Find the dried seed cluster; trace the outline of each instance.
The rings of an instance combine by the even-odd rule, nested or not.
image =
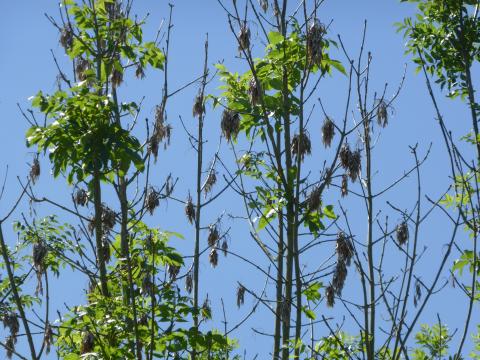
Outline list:
[[[170,264],[168,266],[168,272],[170,280],[173,281],[176,279],[180,271],[180,268],[181,267]]]
[[[159,144],[165,140],[164,147],[165,149],[170,143],[172,129],[171,125],[165,123],[164,114],[164,109],[163,105],[157,105],[155,113],[155,124],[153,133],[149,140],[148,149],[149,153],[153,154],[156,162],[158,156]]]
[[[60,37],[60,43],[65,50],[69,51],[73,45],[73,31],[72,27],[68,24],[61,30]]]
[[[110,76],[110,80],[113,88],[115,89],[119,87],[123,81],[123,71],[119,70],[116,68],[114,68]]]
[[[212,168],[209,172],[207,179],[204,186],[204,190],[205,196],[211,191],[217,180],[216,171],[213,169]]]
[[[90,68],[90,63],[85,59],[81,57],[77,57],[75,63],[75,70],[76,78],[80,81],[84,81],[88,78],[87,77],[86,71]]]
[[[325,295],[327,303],[327,306],[331,308],[332,307],[334,306],[335,302],[335,291],[332,285],[328,285],[330,286],[326,287]]]
[[[154,187],[150,186],[147,191],[144,202],[144,205],[148,212],[152,215],[154,211],[159,205],[159,199],[160,195],[159,193]]]
[[[400,245],[404,245],[408,240],[409,236],[408,223],[407,225],[406,221],[404,221],[397,225],[396,230],[396,236],[397,240]]]
[[[78,189],[75,194],[74,199],[75,204],[79,206],[84,206],[87,204],[88,200],[88,192],[83,189]]]
[[[228,255],[228,244],[226,239],[224,239],[222,243],[222,244],[221,248],[225,257]]]
[[[240,308],[240,306],[244,304],[244,300],[245,290],[246,290],[244,286],[240,284],[237,289],[237,307]]]
[[[209,299],[208,300],[208,296],[203,303],[201,312],[204,319],[211,319],[212,315],[211,314],[211,307]]]
[[[20,327],[18,318],[17,313],[11,312],[3,315],[2,319],[4,327],[9,329],[9,334],[6,339],[5,343],[5,347],[7,351],[7,356],[10,360],[15,350],[15,345],[17,342],[17,335],[19,331]]]
[[[311,142],[309,136],[306,132],[303,132],[299,134],[295,134],[293,138],[292,137],[291,150],[292,154],[297,158],[300,157],[300,160],[303,161],[305,156],[306,155],[310,155],[311,153]]]
[[[310,25],[307,32],[307,54],[309,62],[318,66],[320,66],[322,60],[323,38],[326,32],[325,27],[318,19],[314,19]]]
[[[211,249],[209,255],[209,261],[213,268],[215,268],[218,264],[218,253],[215,247]]]
[[[327,116],[324,121],[322,127],[322,141],[325,147],[330,147],[335,134],[335,126],[332,120]]]
[[[240,28],[238,35],[238,44],[239,42],[238,51],[240,52],[244,51],[248,51],[250,47],[250,39],[251,33],[250,35],[250,30],[246,23],[244,23]]]
[[[82,355],[88,353],[92,352],[94,348],[95,340],[94,336],[90,331],[86,331],[83,335],[81,343],[81,347],[80,351]]]
[[[309,211],[313,211],[318,210],[321,206],[321,191],[320,187],[315,187],[315,188],[309,195],[307,199],[307,204]]]
[[[136,67],[135,74],[136,78],[140,79],[144,79],[145,77],[144,68],[140,62]]]
[[[343,260],[345,262],[347,266],[350,266],[351,262],[351,258],[353,257],[354,251],[353,245],[346,235],[343,231],[340,231],[337,236],[336,245],[336,250],[338,258]]]
[[[219,232],[216,226],[215,225],[211,225],[209,226],[208,245],[213,248],[217,246],[217,243],[219,239]]]
[[[415,285],[414,303],[414,306],[417,307],[418,303],[421,299],[422,295],[421,286],[421,284],[418,278],[416,278]]]
[[[195,98],[194,103],[192,110],[192,113],[194,117],[200,117],[204,114],[205,110],[205,108],[202,95],[200,92]]]
[[[195,220],[195,207],[193,204],[191,195],[189,193],[185,207],[185,214],[187,218],[191,225]]]
[[[31,166],[30,169],[29,175],[31,180],[34,185],[38,179],[40,175],[40,164],[38,158],[35,157]]]
[[[239,132],[240,126],[240,117],[238,113],[232,110],[225,109],[222,114],[221,125],[221,129],[224,136],[228,142],[236,138]]]
[[[348,176],[345,174],[342,175],[341,192],[341,196],[343,197],[347,195],[348,195]]]
[[[382,99],[383,100],[380,100],[377,106],[377,123],[382,127],[386,127],[388,123],[388,106],[386,102]]]
[[[190,270],[187,274],[185,280],[185,290],[190,294],[191,294],[193,287],[193,280],[192,271]]]
[[[47,323],[46,327],[45,327],[43,343],[45,346],[45,350],[47,355],[49,354],[51,349],[51,345],[53,344],[53,331],[51,326],[50,323]]]
[[[259,104],[261,99],[262,93],[262,92],[260,84],[256,81],[254,77],[250,79],[248,91],[250,102],[253,107]]]
[[[267,12],[268,8],[268,0],[259,0],[259,3],[261,7],[265,14]]]
[[[32,256],[37,278],[37,285],[35,291],[36,295],[43,294],[43,290],[42,277],[46,268],[44,261],[48,251],[43,241],[38,241],[40,242],[35,243],[33,247],[33,252]]]

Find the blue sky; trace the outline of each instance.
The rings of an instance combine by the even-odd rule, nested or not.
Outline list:
[[[424,154],[432,142],[431,155],[422,170],[423,187],[431,198],[438,198],[449,184],[444,147],[422,76],[415,74],[414,67],[404,55],[404,41],[401,34],[397,34],[393,24],[412,14],[413,8],[394,0],[327,0],[321,8],[319,18],[324,23],[330,23],[330,38],[340,34],[351,55],[357,57],[364,20],[368,20],[366,48],[373,56],[371,85],[372,91],[382,92],[384,83],[388,83],[387,97],[391,97],[397,88],[407,63],[405,83],[398,99],[394,104],[390,124],[380,135],[375,151],[375,185],[378,190],[404,173],[414,163],[408,147],[418,143],[419,154]],[[25,146],[24,135],[28,125],[19,112],[17,102],[25,110],[29,105],[28,98],[40,90],[50,93],[55,91],[57,73],[50,50],[56,55],[62,67],[68,69],[68,62],[58,42],[58,32],[47,20],[43,13],[58,17],[58,4],[54,1],[4,1],[0,3],[0,80],[0,176],[2,180],[8,165],[7,191],[0,203],[0,215],[10,207],[20,190],[16,177],[25,178],[33,155]],[[170,89],[178,88],[201,74],[203,63],[203,42],[208,32],[210,68],[217,62],[224,61],[229,69],[240,71],[246,67],[237,56],[235,38],[230,32],[225,14],[216,0],[188,1],[174,1],[172,44],[170,59]],[[167,151],[162,151],[153,172],[152,181],[159,186],[170,172],[180,179],[176,195],[181,198],[194,189],[195,154],[178,120],[181,115],[189,129],[195,129],[196,120],[191,117],[192,102],[197,90],[194,85],[171,100],[167,108],[168,120],[174,128],[172,144]],[[205,256],[201,263],[203,296],[208,293],[217,312],[214,316],[214,325],[221,327],[220,297],[225,299],[229,321],[233,323],[247,313],[254,300],[247,297],[245,309],[237,310],[234,298],[237,280],[260,292],[264,280],[244,264],[230,258],[221,257],[218,269],[212,270]],[[137,100],[146,97],[141,118],[153,119],[155,105],[161,100],[162,73],[149,71],[144,81],[127,79],[120,93],[124,99]],[[182,206],[171,201],[164,203],[149,221],[152,225],[182,233],[187,239],[173,242],[188,255],[193,250],[193,229],[184,218]],[[435,213],[426,223],[421,233],[422,245],[429,247],[419,266],[425,271],[424,279],[429,279],[429,270],[436,265],[448,239],[444,234],[449,228],[440,214]],[[259,310],[234,336],[239,339],[241,349],[247,349],[247,359],[270,350],[269,341],[251,331],[252,326],[260,331],[272,332],[272,318],[263,310]],[[435,323],[437,311],[452,329],[461,325],[464,314],[465,299],[454,295],[458,292],[447,287],[432,303],[431,310],[425,312],[422,322]],[[320,83],[317,97],[321,97],[329,113],[335,118],[343,117],[348,79],[337,75]],[[412,176],[378,203],[379,220],[389,215],[392,225],[402,219],[386,204],[387,200],[403,209],[412,209],[415,200],[414,193],[415,180]],[[159,26],[168,14],[167,1],[136,0],[134,10],[141,17],[149,13],[145,34],[153,38]],[[62,179],[52,180],[48,173],[48,162],[42,160],[42,173],[36,193],[54,198],[63,203],[69,203],[71,191]],[[262,261],[246,231],[246,224],[226,221],[224,228],[232,227],[230,248],[241,254],[251,254],[255,261]],[[73,275],[65,274],[58,284],[58,297],[62,299],[56,306],[61,310],[63,301],[73,306],[87,284]],[[440,105],[457,138],[470,130],[466,122],[461,123],[466,111],[461,103],[442,99]],[[222,213],[241,215],[240,200],[232,193],[228,193],[206,211],[206,225]],[[220,114],[207,107],[206,132],[208,141],[206,159],[207,164],[218,146]],[[366,232],[365,212],[360,201],[347,199],[351,223],[361,238]],[[310,162],[320,161],[323,149],[317,140]],[[311,122],[311,133],[319,133],[322,117],[320,113]],[[393,274],[401,268],[394,255],[389,259],[388,270]],[[58,211],[43,205],[33,205],[40,216]],[[28,203],[24,201],[12,219],[29,213]],[[221,149],[228,163],[232,166],[232,154],[224,144]],[[209,85],[208,92],[218,94],[218,81]],[[261,33],[252,25],[252,41],[257,40]],[[352,267],[348,281],[354,282],[358,278]],[[344,55],[334,50],[333,57],[345,62]],[[325,200],[336,204],[338,197],[327,195]],[[9,230],[10,244],[14,243],[15,235]],[[462,304],[452,312],[451,303]],[[64,214],[58,213],[61,219],[69,220]],[[257,41],[254,49],[261,52]]]

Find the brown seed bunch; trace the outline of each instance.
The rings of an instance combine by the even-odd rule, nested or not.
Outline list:
[[[356,150],[352,152],[350,158],[348,168],[348,174],[352,182],[355,182],[361,170],[361,153],[360,149],[357,148]]]
[[[87,204],[88,200],[88,192],[83,189],[78,189],[75,194],[74,201],[76,205],[80,206],[84,206]]]
[[[246,51],[248,51],[250,46],[250,31],[245,22],[240,28],[240,30],[238,34],[238,40],[239,44],[238,49],[239,52]]]
[[[211,311],[210,300],[209,302],[208,295],[202,306],[202,311],[201,311],[203,319],[211,319],[212,316]]]
[[[144,206],[152,216],[155,209],[155,208],[159,206],[159,193],[154,188],[150,186],[148,190],[144,201]]]
[[[193,107],[192,112],[193,116],[196,117],[200,117],[204,114],[205,110],[202,94],[198,94],[195,98]]]
[[[309,194],[307,201],[307,203],[309,211],[313,211],[318,210],[321,206],[321,191],[320,187],[315,187],[313,191]]]
[[[311,153],[311,142],[309,136],[306,132],[304,132],[300,134],[295,134],[293,138],[292,137],[291,150],[292,153],[297,159],[299,155],[301,161],[303,161],[305,156],[306,155],[310,155]]]
[[[418,303],[421,299],[422,296],[421,287],[420,281],[417,279],[416,278],[415,285],[414,303],[415,308],[416,306],[417,308]]]
[[[145,77],[144,69],[142,65],[139,63],[136,68],[135,73],[136,78],[140,79],[144,79]]]
[[[331,308],[334,306],[335,302],[335,293],[334,289],[332,285],[330,285],[326,288],[325,295],[325,296],[327,300],[327,307]]]
[[[335,134],[335,126],[332,120],[327,116],[324,121],[322,127],[322,141],[325,147],[330,147],[332,141]]]
[[[396,236],[397,240],[400,245],[403,245],[408,241],[409,235],[408,225],[407,225],[406,221],[404,221],[397,225],[396,230]]]
[[[174,266],[176,265],[169,264],[168,267],[168,271],[170,280],[173,281],[177,278],[178,274],[179,274],[180,268],[179,266]]]
[[[209,226],[208,245],[213,248],[216,246],[219,239],[219,233],[217,228],[215,225],[211,225]]]
[[[7,358],[10,359],[11,359],[15,350],[15,344],[17,340],[16,338],[12,336],[8,336],[6,339],[5,345]]]
[[[209,173],[207,179],[205,183],[204,190],[205,196],[211,191],[217,180],[216,172],[213,168]]]
[[[325,170],[324,177],[325,184],[327,187],[327,188],[331,185],[332,177],[332,171],[331,169],[327,167]]]
[[[252,77],[249,83],[249,87],[248,92],[251,105],[254,106],[258,105],[260,102],[262,94],[262,92],[260,84],[256,81],[254,77]]]
[[[9,328],[10,336],[15,339],[15,343],[16,342],[16,338],[20,328],[18,317],[16,313],[12,312],[4,314],[2,320],[4,328]]]
[[[40,164],[38,158],[34,158],[33,162],[30,169],[29,175],[33,185],[34,184],[35,184],[40,175]]]
[[[347,274],[347,268],[344,260],[342,259],[338,259],[336,265],[332,283],[336,295],[341,296],[342,291],[344,286]]]
[[[228,254],[228,244],[226,239],[224,239],[221,247],[224,255],[226,257]]]
[[[322,23],[320,23],[318,19],[314,19],[314,20],[310,25],[307,32],[307,54],[309,62],[318,66],[320,66],[322,60],[323,38],[326,32],[325,27]]]
[[[92,352],[94,348],[95,338],[94,340],[94,335],[89,331],[88,331],[84,333],[81,344],[81,348],[80,351],[82,355],[88,353]]]
[[[222,114],[221,127],[222,132],[227,141],[230,142],[232,138],[235,139],[239,133],[240,125],[240,115],[236,112],[231,110],[225,109]]]
[[[193,272],[189,271],[186,276],[185,283],[185,288],[188,293],[191,294],[193,287],[193,280],[192,273]]]
[[[111,254],[110,245],[108,238],[105,234],[103,237],[102,235],[102,246],[103,260],[107,263],[109,262],[111,258]]]
[[[194,224],[193,223],[195,220],[195,208],[193,204],[191,195],[189,193],[185,207],[185,213],[190,224]]]
[[[68,24],[61,30],[60,37],[60,43],[65,50],[69,51],[73,45],[73,31],[70,25]]]
[[[264,12],[265,13],[267,12],[268,8],[268,0],[259,0],[260,5],[262,9]]]
[[[153,154],[156,162],[158,156],[159,144],[165,140],[164,147],[165,149],[170,143],[170,141],[172,128],[169,124],[165,124],[164,117],[164,109],[162,105],[157,105],[155,113],[155,122],[153,134],[149,140],[148,149],[149,153]]]
[[[112,86],[115,89],[119,87],[123,81],[123,71],[117,70],[119,69],[114,68],[111,74],[110,79]]]
[[[53,331],[51,326],[50,323],[47,323],[46,327],[45,327],[43,343],[45,346],[46,353],[47,355],[50,353],[52,342],[53,344]]]
[[[346,141],[342,146],[340,150],[340,155],[339,153],[340,158],[340,162],[342,167],[346,170],[350,169],[349,168],[351,156],[352,154],[348,143]]]
[[[350,267],[351,259],[353,257],[354,251],[354,250],[353,246],[351,242],[343,231],[340,231],[337,236],[336,245],[336,250],[338,257],[344,261],[345,261],[346,265]]]
[[[43,272],[45,268],[44,264],[44,260],[48,252],[48,251],[43,241],[38,241],[40,242],[35,243],[33,247],[33,256],[34,267],[37,272],[41,274],[43,274]]]
[[[102,204],[101,216],[101,220],[104,230],[108,231],[112,229],[115,226],[116,222],[116,215],[114,211],[104,204]]]
[[[388,106],[386,102],[382,99],[383,100],[380,100],[377,106],[377,123],[383,128],[387,126],[388,122]]]
[[[237,307],[240,308],[240,306],[244,304],[244,300],[245,290],[246,290],[244,286],[240,284],[237,289]]]
[[[348,176],[345,174],[342,175],[341,192],[341,196],[343,197],[347,195],[348,195]]]
[[[85,59],[81,57],[80,57],[76,59],[75,68],[75,72],[76,76],[79,81],[85,81],[87,78],[86,72],[89,68],[90,66],[89,62]]]
[[[218,253],[216,249],[217,248],[212,248],[209,254],[209,261],[212,267],[215,268],[218,264]]]

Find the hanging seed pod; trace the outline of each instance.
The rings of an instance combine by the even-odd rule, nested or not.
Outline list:
[[[200,117],[204,114],[205,110],[202,94],[199,93],[195,98],[193,107],[192,112],[193,116],[196,117]]]
[[[404,221],[397,225],[396,230],[396,234],[397,242],[401,245],[403,245],[408,241],[409,235],[408,225],[407,225],[406,221]]]
[[[352,182],[355,182],[361,170],[361,153],[360,149],[356,149],[355,151],[351,153],[348,169],[348,174]]]
[[[219,233],[217,227],[214,225],[210,225],[209,227],[208,244],[211,248],[215,247],[219,239]]]
[[[351,156],[352,154],[349,146],[347,142],[345,142],[342,146],[339,153],[341,166],[346,170],[350,169],[349,168]]]
[[[102,237],[102,249],[103,259],[106,263],[110,262],[111,256],[110,244],[106,235],[105,235],[103,236]]]
[[[332,285],[329,285],[326,289],[325,294],[326,300],[327,298],[327,307],[331,308],[334,306],[335,302],[335,291]]]
[[[348,178],[346,174],[345,174],[343,175],[342,175],[341,192],[341,196],[343,197],[347,195],[348,195]]]
[[[81,57],[80,57],[76,59],[75,66],[75,73],[78,80],[79,81],[84,81],[88,78],[87,77],[86,71],[88,70],[90,66],[89,62],[85,59]]]
[[[229,143],[233,137],[234,140],[239,133],[240,125],[240,115],[236,112],[231,110],[225,109],[222,114],[221,125],[221,129],[224,136]]]
[[[154,188],[150,186],[148,190],[144,201],[144,205],[147,210],[150,214],[151,215],[153,215],[155,208],[159,206],[159,194]]]
[[[227,256],[228,252],[228,244],[226,239],[224,239],[222,243],[222,244],[221,248],[225,257]]]
[[[322,58],[323,40],[324,35],[326,32],[325,27],[318,19],[314,19],[310,25],[307,32],[307,53],[308,59],[310,63],[319,66],[321,65]]]
[[[267,12],[268,8],[268,0],[259,0],[259,3],[261,7],[265,14]]]
[[[343,231],[340,231],[337,236],[336,245],[336,250],[338,257],[344,261],[345,261],[346,265],[350,267],[351,259],[353,257],[354,251],[354,250],[353,246],[351,242]]]
[[[20,327],[18,317],[16,313],[12,312],[4,314],[2,320],[4,328],[8,328],[10,333],[10,336],[16,340],[16,337],[19,331]]]
[[[171,264],[169,265],[168,266],[168,272],[170,280],[173,281],[176,279],[178,274],[179,274],[180,268],[181,267],[177,266]]]
[[[332,283],[336,295],[341,296],[342,291],[344,286],[347,274],[347,268],[345,263],[343,259],[338,259],[337,262],[334,273]]]
[[[240,52],[244,51],[248,51],[250,47],[250,31],[246,23],[244,21],[244,23],[240,28],[240,30],[238,34],[238,44],[239,42],[238,51]]]
[[[275,17],[279,17],[278,16],[280,13],[280,11],[277,5],[277,2],[273,2],[273,14]]]
[[[307,205],[310,212],[318,210],[321,206],[321,191],[320,187],[316,187],[309,195],[307,201]]]
[[[139,63],[136,67],[135,74],[136,78],[140,79],[144,79],[145,77],[144,69],[142,65]]]
[[[322,141],[325,147],[330,147],[335,134],[335,126],[332,120],[327,116],[324,121],[323,125],[322,126]]]
[[[73,32],[72,28],[68,23],[61,31],[59,41],[61,45],[65,50],[65,51],[69,51],[72,47],[74,38],[73,37]]]
[[[384,100],[382,100],[384,99],[380,100],[377,106],[377,124],[384,128],[387,126],[388,122],[388,106]]]
[[[217,248],[212,248],[209,254],[209,261],[212,267],[215,268],[218,264],[218,253],[216,249]]]
[[[304,132],[300,134],[295,134],[293,138],[292,137],[291,147],[291,151],[295,158],[301,157],[299,158],[303,162],[305,155],[310,155],[311,153],[311,142],[309,136],[306,132]]]
[[[191,225],[195,220],[195,208],[193,204],[191,195],[189,193],[185,207],[185,213],[187,218]]]
[[[82,355],[88,353],[92,352],[94,348],[94,341],[95,343],[94,335],[89,331],[88,331],[84,333],[81,343],[81,347],[80,351]]]
[[[165,193],[167,197],[171,195],[172,194],[174,189],[174,185],[171,174],[170,173],[165,182]]]
[[[211,191],[217,180],[216,173],[216,172],[213,168],[209,173],[206,181],[204,186],[204,190],[205,196]]]
[[[253,107],[259,104],[261,99],[261,89],[260,84],[258,84],[254,77],[252,77],[249,83],[248,93],[249,95],[250,102]]]
[[[325,184],[327,187],[328,189],[331,184],[332,178],[332,171],[331,169],[327,167],[325,170],[324,178]]]
[[[415,285],[415,289],[414,302],[414,306],[417,307],[419,301],[421,300],[422,294],[420,281],[417,279],[416,278]]]
[[[101,221],[104,229],[107,231],[111,230],[114,227],[116,223],[116,215],[114,211],[104,204],[102,204],[101,217]]]
[[[51,345],[53,344],[53,332],[50,323],[47,323],[46,327],[45,327],[43,343],[45,347],[46,352],[47,356],[49,354],[51,349]]]
[[[244,300],[245,290],[246,290],[244,286],[240,284],[237,289],[237,294],[236,292],[237,298],[237,307],[240,308],[240,306],[244,304]]]
[[[159,144],[164,141],[164,148],[171,144],[170,143],[172,127],[168,124],[165,124],[164,117],[164,109],[162,105],[157,105],[155,112],[155,122],[153,134],[149,140],[148,149],[149,153],[154,155],[155,162],[158,156]]]
[[[12,336],[8,336],[6,339],[5,344],[6,354],[8,359],[11,359],[15,350],[15,346],[16,340],[17,339]]]
[[[186,276],[185,283],[185,290],[190,294],[191,294],[193,287],[193,279],[191,271],[189,271]]]
[[[209,302],[208,295],[202,306],[201,313],[203,318],[206,319],[211,319],[212,316],[211,311],[210,300]]]
[[[83,189],[78,189],[75,194],[74,199],[75,204],[79,206],[84,206],[87,204],[88,200],[88,192]]]
[[[33,247],[33,256],[34,267],[37,272],[42,273],[44,272],[45,268],[44,264],[44,260],[48,252],[48,251],[43,241],[38,241],[40,242],[35,243]]]
[[[32,164],[30,168],[29,176],[32,182],[32,184],[35,184],[38,179],[40,175],[40,164],[38,158],[35,157]]]
[[[119,70],[116,68],[114,68],[111,74],[110,79],[112,86],[115,89],[119,87],[123,81],[123,71]]]

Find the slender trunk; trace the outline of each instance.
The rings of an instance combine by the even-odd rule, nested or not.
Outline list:
[[[282,304],[283,282],[284,243],[283,218],[283,213],[284,212],[280,211],[279,216],[279,235],[277,251],[277,267],[276,290],[276,298],[275,321],[274,343],[273,360],[279,360],[280,352],[281,331],[282,319]]]

